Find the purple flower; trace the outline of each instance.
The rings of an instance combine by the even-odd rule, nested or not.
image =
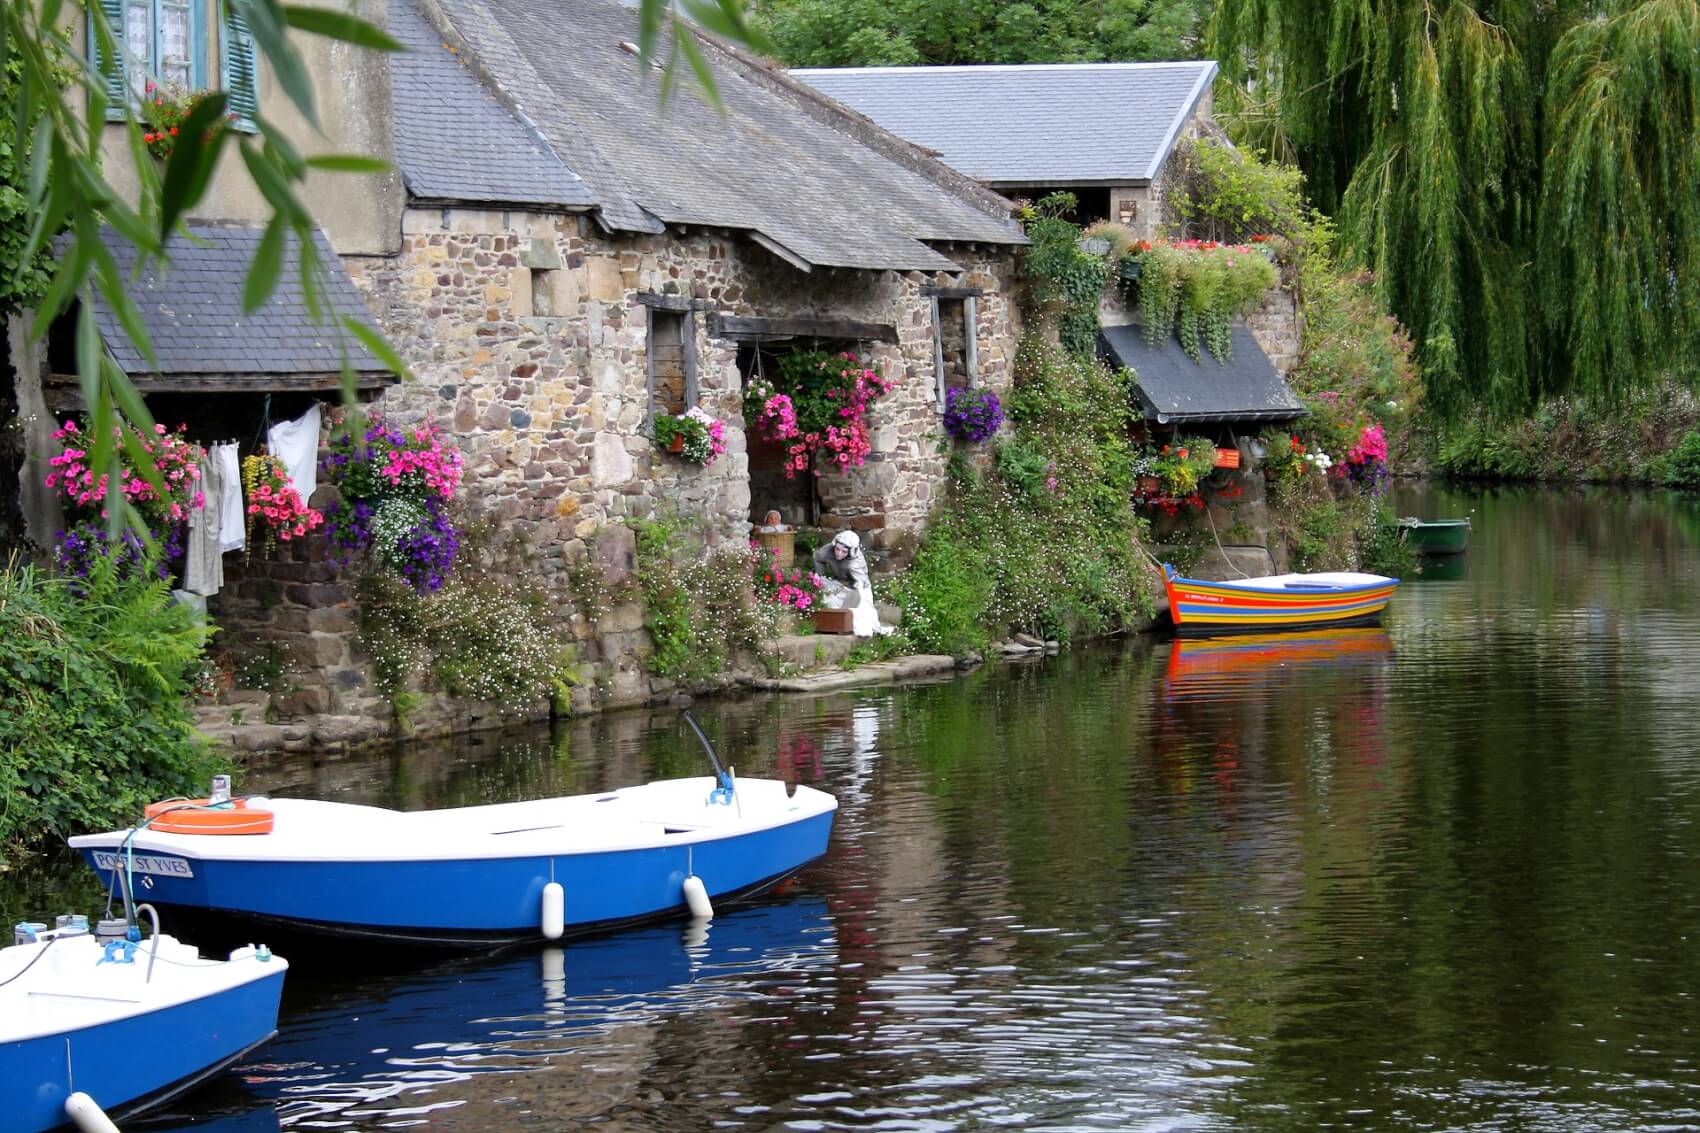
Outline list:
[[[458,551],[459,541],[451,521],[433,497],[425,502],[426,516],[420,523],[399,537],[396,550],[401,576],[418,590],[431,593],[441,587]]]
[[[943,423],[947,432],[958,439],[973,442],[983,441],[996,434],[1003,420],[1003,411],[996,393],[989,388],[952,388],[947,392]]]

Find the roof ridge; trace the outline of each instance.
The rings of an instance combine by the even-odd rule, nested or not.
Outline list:
[[[1156,61],[1004,64],[952,64],[928,65],[786,68],[789,74],[907,74],[983,73],[994,71],[1025,72],[1048,71],[1127,70],[1166,68],[1217,66],[1216,60],[1190,59]]]

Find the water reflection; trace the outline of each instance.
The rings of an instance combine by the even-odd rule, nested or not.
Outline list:
[[[1383,627],[1268,644],[1129,641],[923,687],[703,704],[695,710],[740,775],[777,775],[836,792],[842,803],[829,856],[803,876],[797,902],[739,914],[757,939],[731,955],[717,919],[702,964],[675,929],[566,949],[558,971],[537,952],[377,975],[293,972],[283,1035],[246,1077],[183,1104],[183,1114],[256,1113],[294,1128],[558,1129],[589,1121],[622,1130],[1292,1129],[1645,1130],[1700,1127],[1700,1031],[1694,999],[1700,944],[1700,503],[1673,497],[1577,492],[1399,489],[1399,512],[1472,516],[1466,578],[1419,578],[1398,591]],[[587,790],[702,770],[702,756],[674,712],[657,709],[360,758],[281,762],[254,774],[278,790],[405,806],[439,806]]]

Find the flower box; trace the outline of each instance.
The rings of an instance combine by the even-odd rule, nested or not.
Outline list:
[[[677,454],[683,452],[684,442],[684,435],[676,433],[671,438],[667,447],[670,453]]]
[[[1241,456],[1238,448],[1226,448],[1216,447],[1214,464],[1215,468],[1234,469],[1240,468]]]
[[[1161,491],[1161,483],[1158,477],[1150,475],[1140,476],[1138,483],[1138,489],[1141,494],[1147,496],[1155,496]]]
[[[838,609],[820,608],[813,611],[811,616],[815,632],[819,634],[831,634],[846,635],[853,634],[853,611],[849,609]]]

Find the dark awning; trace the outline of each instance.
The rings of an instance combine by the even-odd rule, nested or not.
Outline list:
[[[309,312],[301,290],[298,256],[292,237],[276,289],[268,302],[252,314],[242,312],[243,284],[263,229],[238,225],[190,223],[191,239],[173,238],[168,246],[169,263],[151,265],[129,284],[159,363],[156,370],[133,344],[117,318],[96,293],[94,314],[106,348],[142,391],[335,390],[346,358],[361,388],[389,385],[398,379],[340,324],[345,315],[371,327],[371,314],[323,232],[315,233],[315,250],[324,274],[322,320],[316,321]],[[102,237],[122,273],[131,274],[137,257],[134,247],[108,228]]]
[[[1099,338],[1100,353],[1112,366],[1124,366],[1134,372],[1136,392],[1148,420],[1163,424],[1233,421],[1289,421],[1305,415],[1305,408],[1243,325],[1233,326],[1231,360],[1222,363],[1205,351],[1197,362],[1187,355],[1173,336],[1155,346],[1148,345],[1140,325],[1104,327]]]

